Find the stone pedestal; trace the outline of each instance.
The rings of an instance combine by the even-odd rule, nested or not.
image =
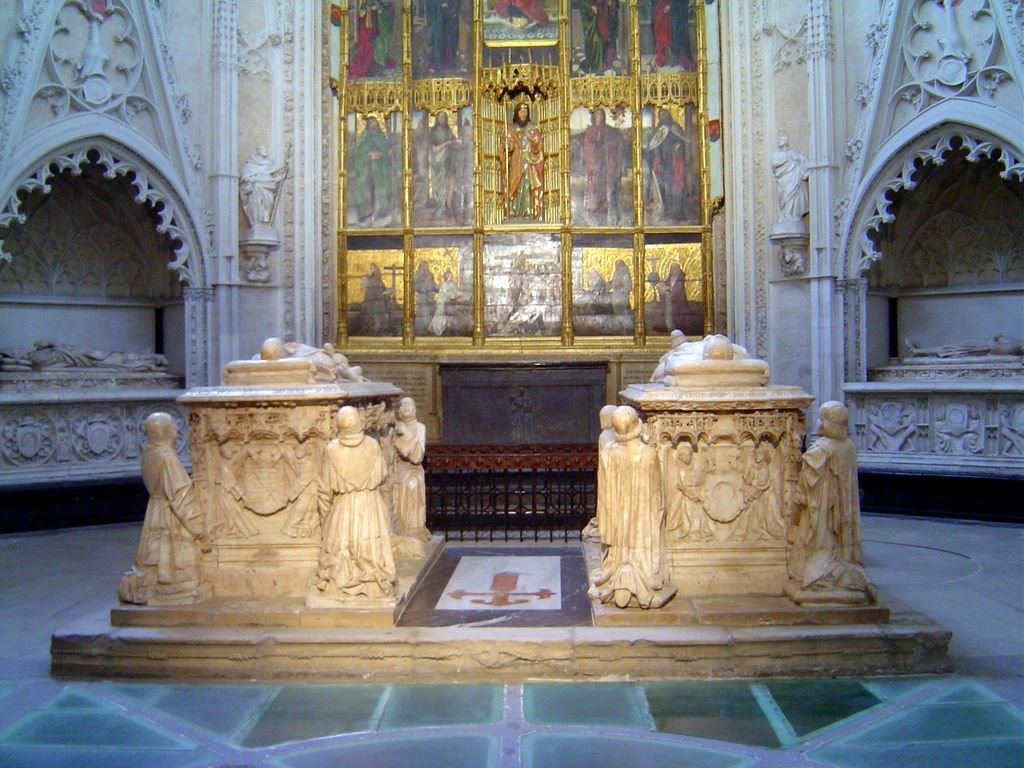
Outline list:
[[[665,542],[671,579],[685,596],[730,595],[782,595],[789,576],[787,565],[787,538],[799,475],[805,423],[803,411],[814,399],[798,387],[760,386],[751,383],[684,386],[677,376],[672,387],[661,383],[630,386],[621,393],[622,399],[642,413],[647,425],[649,442],[659,450],[666,511]]]
[[[214,550],[204,560],[204,572],[216,598],[251,598],[302,597],[317,566],[320,541],[320,523],[317,508],[317,479],[325,446],[335,432],[335,415],[342,404],[358,407],[369,435],[384,435],[394,422],[393,409],[402,392],[390,383],[356,382],[344,384],[279,386],[266,385],[203,387],[191,389],[177,400],[190,408],[189,427],[196,501],[206,512]]]

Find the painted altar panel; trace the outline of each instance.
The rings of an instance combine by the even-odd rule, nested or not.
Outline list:
[[[503,46],[527,46],[548,44],[558,40],[558,0],[483,0],[483,35],[485,44]]]
[[[402,287],[404,264],[404,254],[401,248],[388,247],[355,249],[350,246],[346,258],[348,271],[345,276],[348,301],[348,311],[347,320],[350,334],[354,336],[400,336],[402,331],[404,297]],[[384,241],[397,239],[400,244],[400,238],[379,238]]]
[[[452,337],[473,335],[473,290],[474,276],[472,238],[431,236],[416,238],[415,257],[416,266],[413,275],[414,315],[414,333],[419,337]]]
[[[640,57],[642,70],[650,72],[675,72],[695,70],[697,58],[695,9],[691,0],[639,0]]]
[[[667,334],[677,328],[690,336],[703,334],[703,310],[704,300],[702,274],[703,275],[701,243],[679,243],[648,244],[645,249],[645,259],[647,267],[644,290],[645,320],[647,331],[652,334]]]
[[[570,15],[570,27],[572,43],[570,58],[570,69],[573,75],[617,75],[629,72],[628,5],[620,0],[589,0],[585,2],[573,3]]]
[[[560,250],[558,239],[540,235],[522,234],[496,237],[485,243],[484,257],[485,333],[495,336],[559,336],[562,308]]]
[[[570,119],[570,140],[572,163],[571,185],[572,217],[574,223],[583,226],[619,226],[632,224],[633,218],[632,173],[632,138],[633,124],[631,112],[622,106],[612,109],[602,106],[590,108],[580,106],[573,110]]]
[[[645,106],[642,111],[644,208],[647,225],[698,225],[701,220],[700,143],[696,104],[677,105],[667,104],[660,106]]]
[[[349,80],[368,79],[398,79],[401,75],[401,3],[394,0],[351,0],[349,15],[349,56],[347,72]]]
[[[609,238],[604,244],[600,240],[573,247],[572,257],[573,311],[573,331],[580,336],[631,336],[634,329],[633,287],[635,282],[632,269],[633,250],[626,237]],[[628,241],[626,247],[621,244],[624,239]]]
[[[376,114],[350,114],[347,120],[348,146],[352,148],[348,155],[347,170],[349,182],[346,221],[350,227],[371,229],[400,227],[402,223],[401,188],[402,126],[401,115],[395,111],[386,115]]]
[[[470,69],[472,44],[472,0],[423,0],[412,5],[412,40],[413,76],[418,78],[425,77],[446,77],[467,75]]]
[[[471,224],[473,219],[473,131],[470,107],[457,110],[440,109],[432,114],[426,110],[415,110],[412,119],[413,222],[415,226],[463,226]]]

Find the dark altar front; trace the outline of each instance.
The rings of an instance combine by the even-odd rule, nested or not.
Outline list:
[[[459,363],[441,364],[440,369],[442,400],[442,443],[457,445],[507,445],[596,443],[599,432],[598,412],[606,402],[607,363],[546,363],[534,362],[492,364]]]

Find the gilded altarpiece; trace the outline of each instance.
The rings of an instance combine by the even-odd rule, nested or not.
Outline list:
[[[704,3],[608,0],[583,5],[564,0],[426,0],[414,3],[357,0],[330,6],[331,83],[339,104],[337,341],[349,347],[392,349],[423,345],[502,347],[529,337],[531,347],[558,349],[593,346],[638,347],[677,328],[692,336],[711,331],[711,190],[720,188],[721,169],[711,164],[711,144],[719,139],[719,105],[708,102],[707,45],[718,45],[717,14],[705,12]]]

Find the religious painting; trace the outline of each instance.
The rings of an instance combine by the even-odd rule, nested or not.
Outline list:
[[[524,95],[498,106],[500,122],[496,122],[497,184],[498,220],[503,223],[515,223],[557,222],[560,214],[557,204],[558,174],[558,102],[540,100],[533,102]]]
[[[579,336],[630,336],[634,332],[633,261],[633,250],[630,236],[593,241],[583,240],[574,243],[571,262],[573,293],[572,317],[574,333]]]
[[[471,336],[473,328],[473,249],[472,238],[437,237],[418,237],[415,242],[413,282],[414,302],[414,332],[417,337],[442,337]]]
[[[484,5],[483,26],[484,45],[495,46],[509,46],[551,44],[558,40],[558,0],[483,0]]]
[[[696,36],[694,10],[692,0],[639,0],[639,11],[641,70],[647,72],[680,72],[696,70]]]
[[[471,0],[423,0],[412,5],[413,47],[413,75],[417,78],[430,78],[464,76],[468,74],[470,66],[472,6]]]
[[[484,312],[485,332],[491,336],[560,336],[562,305],[559,239],[537,234],[518,234],[506,236],[496,236],[484,244]]]
[[[703,320],[704,302],[702,272],[703,268],[701,242],[677,243],[648,243],[645,248],[645,259],[647,267],[644,290],[645,318],[646,329],[649,334],[668,334],[677,329],[688,335],[704,335]]]
[[[412,118],[413,213],[415,226],[447,226],[470,225],[473,220],[473,134],[471,120],[471,107],[458,110],[439,110],[433,115],[422,109],[414,112]]]
[[[673,105],[645,106],[642,113],[643,181],[645,221],[646,225],[699,225],[701,218],[700,155],[699,129],[697,122],[697,108],[694,104]]]
[[[366,248],[354,248],[351,239],[345,258],[346,267],[348,332],[350,336],[400,336],[402,332],[404,254],[401,248],[401,238],[370,238]]]
[[[628,7],[620,0],[579,0],[573,2],[570,20],[572,43],[570,68],[573,75],[619,75],[628,72],[629,52],[628,35]]]
[[[603,106],[591,108],[576,107],[570,117],[570,139],[572,163],[571,186],[572,216],[574,224],[584,226],[630,226],[633,220],[632,179],[632,115],[624,106],[613,110]]]
[[[349,16],[349,47],[348,80],[366,79],[393,80],[401,77],[401,3],[394,0],[351,0]]]
[[[350,114],[347,119],[348,164],[347,173],[347,225],[354,228],[396,228],[402,226],[401,203],[402,198],[401,169],[402,138],[401,115],[396,112],[388,115],[374,114],[363,115]]]

